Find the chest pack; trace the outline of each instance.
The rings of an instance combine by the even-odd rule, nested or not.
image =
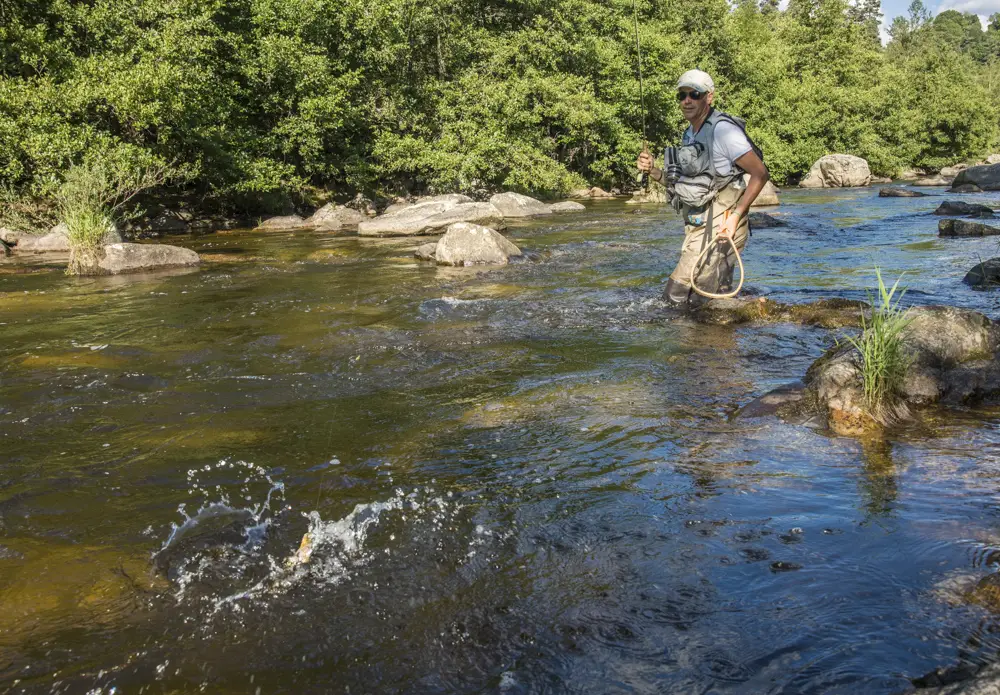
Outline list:
[[[742,184],[744,172],[734,162],[730,174],[722,175],[716,170],[714,162],[715,130],[718,124],[723,122],[735,125],[744,133],[754,153],[763,160],[763,153],[746,132],[746,124],[744,120],[713,109],[700,128],[689,141],[678,147],[666,147],[664,158],[668,189],[672,205],[679,210],[683,207],[700,208],[711,202],[720,190],[733,183]]]

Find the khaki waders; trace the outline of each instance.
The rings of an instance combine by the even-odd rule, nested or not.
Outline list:
[[[663,293],[663,299],[673,305],[693,307],[709,300],[691,289],[690,284],[692,269],[707,245],[711,244],[712,248],[706,255],[698,269],[696,280],[697,288],[713,293],[723,293],[730,290],[737,261],[731,244],[714,243],[715,231],[725,218],[726,211],[734,211],[745,190],[740,184],[731,184],[719,191],[715,199],[702,210],[684,208],[685,235],[680,258],[668,281]],[[734,236],[736,247],[742,252],[749,236],[749,220],[745,217],[740,220]]]

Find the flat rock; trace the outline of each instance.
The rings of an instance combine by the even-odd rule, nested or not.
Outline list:
[[[768,214],[760,212],[750,212],[748,217],[749,223],[751,229],[763,229],[768,228],[783,227],[787,226],[787,222]]]
[[[922,169],[908,168],[904,168],[896,178],[902,181],[913,181],[927,176],[927,172]]]
[[[711,300],[695,309],[691,315],[696,322],[714,325],[735,325],[749,323],[775,323],[784,322],[818,326],[828,328],[837,328],[859,325],[861,313],[869,311],[869,305],[863,302],[838,298],[824,299],[807,304],[785,304],[761,297],[738,297],[727,299]]]
[[[975,185],[984,191],[995,191],[1000,190],[1000,163],[969,167],[960,172],[954,179],[954,185],[971,184]]]
[[[521,256],[521,251],[518,247],[494,230],[484,226],[463,222],[449,225],[446,233],[438,242],[435,253],[437,264],[461,266],[484,264],[507,265],[511,256]]]
[[[528,196],[512,192],[506,192],[493,195],[489,202],[497,208],[505,218],[525,217],[551,214],[552,210],[549,205]]]
[[[962,216],[972,216],[982,218],[992,218],[994,215],[992,208],[979,204],[972,204],[961,201],[943,201],[933,213],[939,215]]]
[[[436,260],[436,251],[438,243],[437,241],[420,245],[415,251],[414,254],[418,259],[430,261]]]
[[[52,228],[49,233],[41,236],[32,236],[26,235],[19,238],[16,248],[18,252],[30,252],[37,253],[52,252],[65,253],[70,251],[70,242],[68,234],[68,228],[63,222]],[[122,238],[113,223],[105,234],[101,244],[105,245],[122,242]]]
[[[963,278],[963,283],[979,288],[994,287],[1000,287],[1000,258],[993,258],[982,262],[973,267]]]
[[[503,214],[491,203],[464,203],[456,204],[435,202],[418,204],[394,213],[360,223],[358,229],[360,236],[406,236],[435,234],[458,222],[465,222],[486,226],[501,226],[503,222]]]
[[[0,240],[11,246],[16,245],[21,236],[28,236],[23,233],[3,227],[0,227]]]
[[[899,187],[884,187],[879,190],[879,197],[905,197],[909,198],[916,197],[925,197],[928,195],[921,192]]]
[[[359,223],[368,219],[367,215],[356,209],[343,206],[338,206],[328,202],[302,223],[319,231],[336,231],[356,229]]]
[[[278,216],[269,218],[256,227],[254,231],[280,231],[300,229],[306,226],[303,218],[297,215],[289,215],[285,216]]]
[[[101,269],[112,275],[150,271],[165,268],[187,267],[199,265],[200,261],[197,253],[189,249],[170,245],[154,244],[118,243],[104,246],[105,257],[98,264]]]
[[[889,177],[873,176],[870,181],[870,185],[878,185],[892,183],[892,179]]]
[[[582,204],[574,201],[563,201],[561,202],[555,203],[549,206],[553,213],[580,212],[585,211],[587,207]]]
[[[824,188],[868,186],[871,180],[871,174],[867,161],[860,157],[847,154],[830,154],[822,157],[814,163],[807,174],[798,185],[803,188]]]
[[[956,165],[943,167],[939,173],[940,176],[953,179],[958,176],[960,172],[969,167],[967,164],[961,163]]]
[[[440,203],[446,206],[453,206],[464,203],[469,203],[474,202],[472,198],[463,194],[453,194],[455,193],[418,198],[411,202],[399,202],[391,204],[384,210],[383,215],[390,215],[406,209],[420,205]]]
[[[1000,235],[1000,228],[985,224],[957,219],[947,219],[939,221],[938,225],[940,237],[978,237]]]

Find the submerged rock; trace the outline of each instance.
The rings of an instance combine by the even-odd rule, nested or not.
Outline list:
[[[845,154],[830,154],[822,157],[814,163],[807,174],[798,185],[803,188],[857,187],[869,185],[872,176],[867,161],[861,157]]]
[[[550,208],[553,213],[581,212],[586,210],[586,206],[580,203],[572,201],[563,201],[551,205]]]
[[[484,264],[504,265],[509,262],[510,257],[521,255],[521,250],[515,245],[493,229],[479,225],[462,222],[451,225],[438,243],[435,252],[435,258],[438,264],[461,266]]]
[[[969,167],[958,173],[953,182],[955,186],[966,184],[972,184],[978,187],[984,191],[995,191],[1000,190],[1000,163]]]
[[[200,261],[197,253],[189,249],[169,245],[155,244],[116,243],[104,247],[104,258],[97,263],[102,270],[112,275],[141,272],[166,268],[189,267],[198,265]]]
[[[899,187],[885,187],[880,189],[879,193],[879,197],[926,197],[928,194]]]
[[[1000,228],[989,225],[957,219],[948,219],[940,221],[938,225],[940,237],[976,237],[1000,235]]]
[[[431,261],[436,260],[435,256],[438,243],[437,241],[429,243],[423,244],[416,249],[414,254],[418,259]]]
[[[966,275],[963,279],[963,283],[979,288],[1000,286],[1000,258],[993,258],[980,263],[973,267]]]
[[[418,204],[359,224],[358,231],[361,236],[407,236],[433,234],[447,228],[451,225],[460,222],[486,226],[502,226],[503,214],[491,203],[462,203],[428,202]]]
[[[694,310],[691,315],[697,322],[715,325],[735,325],[754,322],[765,323],[775,323],[786,322],[832,328],[858,325],[862,311],[868,312],[870,306],[863,302],[837,298],[825,299],[807,304],[788,305],[764,298],[738,298],[712,300]]]
[[[759,212],[750,212],[748,218],[749,224],[751,229],[761,229],[787,226],[787,222],[765,213]]]
[[[552,213],[550,206],[526,195],[512,192],[506,192],[493,195],[488,202],[495,206],[505,218],[524,217],[543,215],[548,215]]]
[[[961,201],[943,201],[933,213],[939,215],[962,216],[971,216],[983,218],[990,218],[994,216],[992,208],[979,204],[972,204]]]

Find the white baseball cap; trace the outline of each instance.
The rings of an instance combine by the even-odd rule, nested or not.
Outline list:
[[[709,74],[703,71],[695,69],[696,70],[690,70],[682,74],[678,81],[677,88],[685,87],[705,93],[710,93],[715,91],[714,82]]]

